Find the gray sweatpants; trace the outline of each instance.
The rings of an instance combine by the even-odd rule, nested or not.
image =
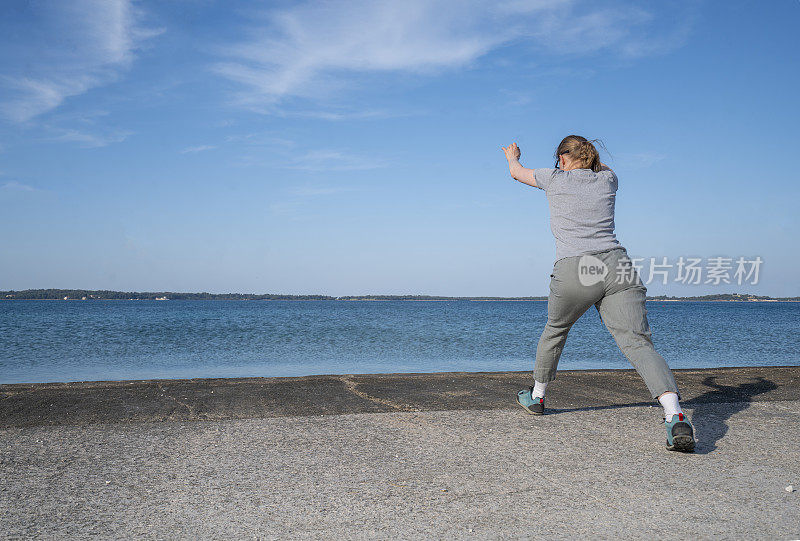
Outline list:
[[[556,262],[551,277],[547,323],[538,344],[534,373],[535,381],[548,382],[554,379],[558,363],[571,327],[593,304],[596,308],[602,320],[614,338],[620,349],[644,380],[654,399],[668,391],[679,393],[672,373],[664,358],[656,352],[653,345],[645,308],[646,290],[623,247],[590,255],[562,258]]]

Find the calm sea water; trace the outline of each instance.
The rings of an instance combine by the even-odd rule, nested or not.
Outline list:
[[[546,319],[546,302],[405,301],[0,301],[0,383],[208,377],[285,376],[364,373],[531,370],[537,341]],[[656,347],[674,368],[800,364],[800,303],[750,303],[652,302],[647,304]],[[630,368],[593,308],[571,330],[559,369]]]

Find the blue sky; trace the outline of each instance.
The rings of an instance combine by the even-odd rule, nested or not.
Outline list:
[[[798,242],[798,86],[800,2],[687,2],[647,3],[557,1],[253,2],[84,0],[12,2],[0,6],[0,231],[0,289],[50,288],[347,294],[545,295],[555,253],[544,193],[511,180],[499,146],[518,141],[527,167],[551,167],[554,146],[570,132],[603,139],[611,154],[602,157],[618,173],[617,234],[631,255],[642,257],[761,257],[760,282],[754,285],[651,283],[650,293],[684,295],[738,291],[779,296],[800,295]]]

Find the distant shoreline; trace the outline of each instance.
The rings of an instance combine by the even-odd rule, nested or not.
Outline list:
[[[508,298],[486,299],[462,299],[457,299],[330,299],[325,301],[336,302],[451,302],[455,301],[472,302],[525,302],[546,303],[549,299],[518,299]],[[772,304],[779,303],[800,303],[800,299],[776,299],[752,301],[748,300],[709,300],[690,298],[661,299],[648,297],[645,301],[662,303],[679,302],[726,303]],[[243,302],[247,301],[268,302],[280,301],[303,302],[313,302],[317,299],[168,299],[168,300],[191,301],[229,301],[233,300]],[[152,301],[153,299],[142,298],[124,299],[102,298],[96,298],[91,300],[132,302],[136,301]],[[22,300],[27,301],[60,301],[64,303],[64,299],[48,299],[20,298],[18,299],[0,299],[8,301]],[[81,301],[84,299],[72,298],[66,301]]]
[[[130,292],[102,290],[33,289],[17,291],[0,291],[0,301],[5,300],[150,300],[166,301],[173,300],[265,300],[326,301],[414,301],[421,302],[444,301],[472,301],[481,302],[502,301],[525,302],[546,302],[548,297],[543,296],[519,297],[497,297],[487,296],[455,297],[424,295],[372,295],[350,296],[302,295],[226,293],[222,294],[174,292]],[[800,302],[800,297],[773,297],[734,293],[726,294],[681,297],[661,296],[647,297],[648,301],[661,302]]]

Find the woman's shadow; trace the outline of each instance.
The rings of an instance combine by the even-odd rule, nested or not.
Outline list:
[[[753,397],[776,389],[779,385],[763,377],[752,378],[751,382],[735,385],[724,385],[716,383],[716,376],[708,376],[703,381],[704,386],[714,389],[682,403],[683,406],[694,408],[691,420],[695,428],[697,443],[695,453],[706,454],[714,451],[717,447],[717,442],[725,436],[729,429],[727,422],[733,415],[748,408]]]
[[[717,442],[725,436],[729,429],[727,422],[733,415],[748,408],[754,396],[766,393],[778,388],[776,383],[763,377],[751,378],[751,382],[734,385],[725,385],[716,383],[717,376],[707,376],[701,384],[712,389],[698,396],[682,402],[681,406],[693,408],[693,413],[690,419],[695,429],[696,443],[695,454],[708,454],[717,448]],[[548,413],[553,414],[580,411],[613,409],[623,407],[652,406],[653,402],[639,402],[626,404],[581,407],[577,408],[555,408],[549,409]]]

